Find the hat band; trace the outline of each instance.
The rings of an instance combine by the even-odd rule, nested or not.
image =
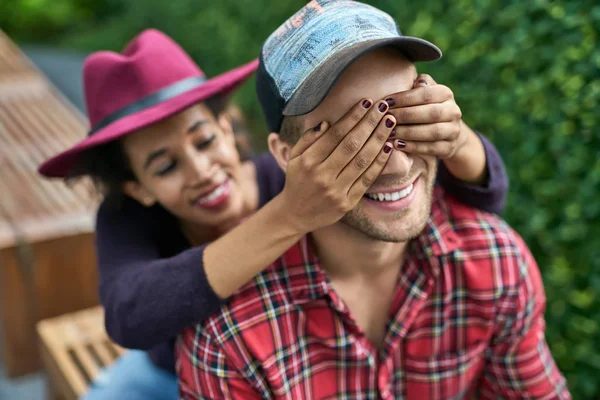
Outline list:
[[[98,123],[87,135],[90,136],[114,122],[120,119],[142,111],[200,86],[206,81],[205,77],[196,76],[181,80],[140,99],[110,114]]]

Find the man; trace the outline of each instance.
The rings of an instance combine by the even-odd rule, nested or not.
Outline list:
[[[296,167],[297,156],[306,141],[321,149],[357,154],[361,146],[377,153],[389,137],[378,129],[377,109],[396,124],[397,132],[407,123],[415,144],[394,143],[401,151],[384,152],[376,159],[387,164],[378,177],[363,175],[361,183],[370,186],[365,196],[340,221],[308,235],[241,290],[205,324],[186,331],[177,344],[181,397],[186,398],[377,399],[412,399],[513,398],[566,399],[571,398],[544,341],[544,317],[545,299],[538,267],[522,239],[497,217],[466,207],[434,185],[438,158],[419,149],[418,137],[430,128],[411,125],[425,109],[443,121],[455,121],[457,111],[449,93],[424,76],[427,86],[409,92],[418,74],[412,61],[429,61],[441,57],[438,48],[423,40],[401,36],[393,20],[381,11],[356,1],[312,1],[272,34],[263,46],[257,81],[258,94],[270,129],[269,146],[284,171]],[[373,125],[374,133],[364,141],[350,127],[355,123]],[[358,155],[348,168],[364,168],[365,161]],[[309,131],[314,125],[326,131],[315,139]],[[439,153],[462,151],[435,146]],[[324,191],[337,185],[337,181],[323,183]],[[313,161],[313,173],[319,173],[319,158]],[[437,131],[441,138],[448,133],[438,124]],[[391,109],[385,105],[402,104],[407,107]]]

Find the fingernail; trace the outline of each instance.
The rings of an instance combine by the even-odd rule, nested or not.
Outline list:
[[[396,134],[397,133],[395,129],[393,129],[390,134],[389,137],[394,137]]]
[[[391,128],[395,125],[394,121],[390,119],[386,119],[385,124],[385,125],[387,128]]]
[[[417,82],[417,84],[419,84],[428,85],[427,81],[423,79],[419,79]]]
[[[404,148],[406,145],[406,143],[405,142],[401,140],[397,140],[396,142],[396,146],[400,148]]]
[[[319,132],[321,128],[322,124],[322,122],[320,122],[316,127],[315,125],[314,130],[317,132]]]
[[[384,112],[386,111],[388,107],[386,103],[382,103],[378,106],[378,110],[383,113]]]
[[[384,153],[389,154],[392,150],[393,146],[388,143],[387,142],[384,146]]]
[[[389,107],[393,107],[395,104],[395,100],[392,98],[390,98],[385,100]]]
[[[368,109],[369,108],[371,107],[372,103],[368,100],[364,100],[362,104],[364,108]]]

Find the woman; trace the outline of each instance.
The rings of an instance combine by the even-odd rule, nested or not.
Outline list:
[[[98,212],[97,243],[101,301],[106,311],[106,328],[113,340],[126,347],[145,351],[129,351],[92,385],[86,399],[148,399],[177,398],[177,388],[173,358],[174,338],[183,328],[203,320],[216,310],[224,300],[308,232],[336,221],[358,202],[366,189],[353,198],[345,191],[332,197],[319,190],[313,175],[291,170],[286,178],[268,153],[243,163],[239,159],[229,118],[222,112],[226,96],[256,69],[255,62],[208,80],[182,49],[160,32],[150,30],[142,33],[129,44],[122,54],[99,52],[88,58],[84,66],[85,95],[92,129],[88,138],[42,165],[39,172],[52,177],[90,176],[104,189],[105,199]],[[501,210],[506,190],[506,181],[501,160],[492,146],[482,138],[487,155],[488,185],[469,185],[452,176],[443,166],[440,175],[444,186],[462,200],[491,211]],[[314,149],[310,145],[329,135],[328,124],[324,122],[310,131],[296,148],[294,157],[304,157]],[[378,128],[392,135],[392,128],[385,125],[386,114],[382,111]],[[385,160],[391,148],[386,144],[375,158]],[[373,173],[384,164],[373,163],[367,169]],[[324,173],[336,177],[340,170],[326,169]],[[362,172],[357,170],[354,186],[358,184]]]

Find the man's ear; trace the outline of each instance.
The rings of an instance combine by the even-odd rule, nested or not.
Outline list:
[[[150,207],[154,205],[157,201],[155,197],[150,193],[141,185],[136,181],[128,181],[123,184],[122,189],[125,194],[137,201],[143,206]]]
[[[285,173],[290,156],[292,147],[290,144],[282,140],[281,139],[279,134],[275,133],[270,133],[268,137],[268,146],[270,151],[274,157],[277,162],[279,166]]]

